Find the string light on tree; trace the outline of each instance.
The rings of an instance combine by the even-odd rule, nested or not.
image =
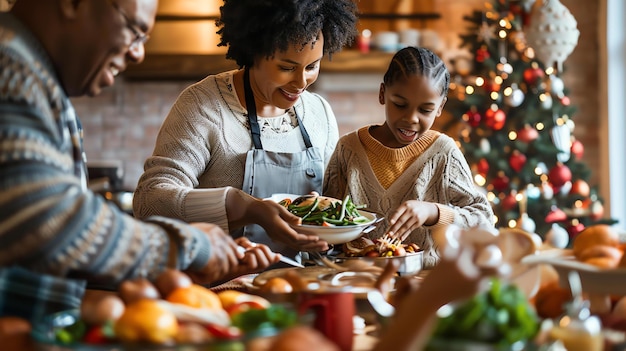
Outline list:
[[[561,67],[569,53],[560,42],[553,43],[554,33],[576,33],[571,16],[557,0],[531,0],[513,1],[489,0],[485,11],[477,10],[464,18],[471,23],[470,32],[461,35],[461,48],[468,51],[461,56],[473,55],[473,63],[465,66],[472,68],[451,72],[453,85],[445,108],[455,117],[454,122],[463,124],[457,139],[474,175],[475,184],[484,187],[497,219],[497,225],[531,229],[531,220],[536,226],[536,232],[543,236],[553,229],[550,220],[559,218],[558,224],[570,233],[576,233],[582,228],[596,222],[612,223],[612,219],[603,218],[604,211],[601,199],[597,198],[597,189],[589,183],[590,171],[583,162],[584,146],[574,135],[576,107],[569,98]],[[549,44],[537,46],[542,34]],[[525,197],[525,204],[518,206],[522,192]],[[527,38],[531,31],[535,37]]]

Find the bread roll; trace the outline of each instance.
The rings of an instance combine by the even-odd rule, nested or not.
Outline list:
[[[576,258],[580,260],[580,256],[583,251],[588,248],[597,245],[606,245],[608,246],[617,247],[619,243],[619,238],[617,232],[610,226],[602,224],[593,225],[586,228],[575,237],[573,244],[573,252]]]
[[[624,254],[624,251],[622,251],[622,255],[620,260],[618,264],[618,267],[622,268],[626,268],[626,254]]]
[[[612,269],[612,268],[616,268],[618,265],[619,261],[612,257],[593,257],[587,259],[581,262],[588,264],[601,268]]]
[[[577,258],[581,261],[586,261],[592,258],[609,258],[615,260],[616,266],[622,256],[622,251],[615,247],[607,245],[595,245],[590,247],[589,247],[580,252],[579,256]]]

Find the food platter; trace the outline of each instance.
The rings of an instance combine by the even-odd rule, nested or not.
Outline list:
[[[525,264],[548,264],[555,268],[559,276],[561,286],[568,286],[568,272],[575,271],[580,275],[583,291],[588,293],[607,294],[626,295],[626,268],[602,268],[578,261],[574,256],[572,250],[568,249],[547,249],[539,252],[535,254],[524,257],[521,262]]]
[[[301,233],[305,234],[318,236],[322,240],[326,241],[330,244],[342,244],[356,239],[362,235],[363,231],[374,225],[374,224],[383,219],[375,214],[371,212],[363,210],[358,210],[359,214],[368,219],[366,222],[350,225],[334,226],[326,226],[306,224],[292,225],[292,228]],[[300,195],[290,194],[274,194],[265,200],[271,200],[275,202],[279,202],[285,199],[293,200],[301,196]]]
[[[336,272],[337,271],[329,267],[317,266],[309,266],[304,268],[297,268],[293,267],[279,268],[265,271],[256,276],[252,281],[252,285],[257,288],[264,285],[269,279],[276,277],[282,277],[289,271],[293,271],[297,273],[301,279],[306,282],[313,283],[318,282],[319,278],[324,275],[330,273]]]
[[[403,256],[379,257],[353,257],[337,256],[335,260],[336,263],[347,262],[358,260],[364,261],[372,264],[375,266],[383,268],[388,264],[391,259],[399,262],[397,273],[402,276],[407,275],[413,275],[419,273],[423,266],[423,251],[417,251],[419,252],[409,253]]]
[[[291,293],[266,294],[261,291],[261,287],[271,279],[277,277],[281,278],[285,277],[288,272],[296,272],[306,285],[305,292],[318,292],[339,291],[350,292],[354,293],[356,298],[364,298],[367,292],[373,289],[378,277],[375,273],[363,271],[347,271],[321,266],[308,266],[304,268],[287,267],[266,271],[258,275],[253,281],[251,285],[248,289],[252,292],[257,293],[262,296],[273,302],[292,302],[297,298],[297,294]]]

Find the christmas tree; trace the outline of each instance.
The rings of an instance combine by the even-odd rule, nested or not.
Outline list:
[[[598,223],[615,223],[610,219],[604,219],[603,203],[596,189],[588,184],[592,172],[582,160],[584,146],[573,134],[576,109],[572,104],[560,75],[563,69],[563,62],[576,45],[579,36],[575,20],[566,8],[556,0],[536,0],[534,5],[529,1],[495,0],[483,9],[463,18],[469,25],[467,33],[461,35],[461,47],[473,55],[472,59],[454,58],[452,68],[452,82],[446,110],[453,116],[452,121],[463,123],[458,139],[474,175],[476,183],[486,189],[497,219],[496,227],[517,227],[541,235],[544,239],[561,241],[551,243],[562,248],[574,236],[587,226]]]

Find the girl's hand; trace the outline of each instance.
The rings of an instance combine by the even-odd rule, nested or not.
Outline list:
[[[399,238],[403,241],[407,238],[412,231],[424,225],[432,225],[438,222],[439,216],[439,212],[438,208],[434,203],[415,200],[410,200],[405,202],[396,209],[390,218],[390,226],[387,234],[394,238]]]

